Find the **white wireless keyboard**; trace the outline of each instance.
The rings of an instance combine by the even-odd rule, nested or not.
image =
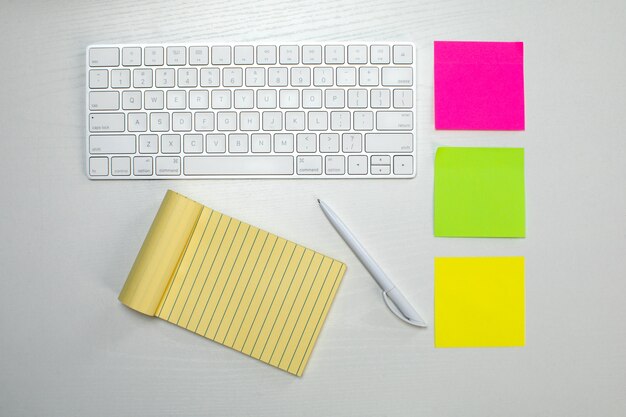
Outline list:
[[[94,45],[87,48],[87,142],[86,151],[88,176],[93,179],[256,178],[408,178],[416,175],[416,60],[414,44],[404,43],[356,43],[248,44]]]

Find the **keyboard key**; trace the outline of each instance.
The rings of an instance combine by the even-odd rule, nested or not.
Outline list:
[[[179,176],[181,173],[180,161],[180,157],[174,156],[164,156],[162,157],[156,157],[156,175],[161,176]]]
[[[242,112],[238,115],[240,115],[240,130],[245,131],[256,131],[260,130],[260,116],[259,112]]]
[[[278,134],[278,133],[274,135],[274,152],[279,153],[289,153],[293,152],[294,148],[294,138],[293,134],[289,133],[284,133]]]
[[[211,49],[211,61],[213,65],[229,65],[231,62],[231,46],[213,46]]]
[[[243,85],[243,72],[242,68],[223,68],[223,85],[226,87],[239,87]]]
[[[356,67],[338,67],[336,71],[336,82],[337,86],[356,86]]]
[[[178,69],[178,87],[197,87],[197,68],[187,68],[185,69]]]
[[[192,127],[192,113],[186,112],[176,112],[172,114],[172,131],[179,132],[191,131]]]
[[[331,130],[342,131],[349,130],[351,126],[351,113],[347,111],[332,111],[331,114]]]
[[[144,134],[139,136],[139,152],[143,154],[154,154],[158,152],[158,139],[159,141],[158,135],[154,134]]]
[[[322,64],[322,49],[321,45],[303,45],[302,48],[302,64]]]
[[[291,175],[294,173],[293,156],[239,156],[231,155],[229,156],[189,156],[184,158],[184,170],[185,175]]]
[[[279,102],[280,108],[285,109],[295,109],[299,107],[299,90],[295,89],[281,89],[279,94],[280,94]]]
[[[391,157],[388,155],[372,155],[371,158],[371,165],[391,165]]]
[[[217,130],[222,131],[233,131],[237,130],[237,112],[217,112]]]
[[[130,88],[130,69],[115,69],[111,71],[111,88]]]
[[[216,87],[220,86],[220,72],[218,68],[203,68],[200,72],[200,85],[203,87]]]
[[[89,174],[92,176],[108,176],[108,157],[89,157]]]
[[[277,95],[276,90],[257,90],[257,107],[260,109],[275,109],[277,106]]]
[[[378,67],[359,67],[359,85],[364,86],[377,86],[379,82],[378,71]]]
[[[413,133],[367,133],[365,136],[365,151],[370,153],[377,152],[387,152],[391,153],[400,152],[413,152]]]
[[[93,89],[104,88],[108,87],[108,70],[89,70],[89,87]]]
[[[382,69],[382,86],[413,86],[413,72],[411,67],[394,67],[392,68],[388,67]]]
[[[238,89],[234,91],[234,107],[237,109],[252,109],[254,106],[254,90],[250,89]]]
[[[262,134],[252,134],[251,139],[251,149],[253,153],[269,153],[271,149],[271,135],[264,133]]]
[[[99,47],[95,48],[89,48],[89,65],[92,67],[110,67],[119,65],[119,48],[113,47]]]
[[[119,93],[116,91],[99,91],[97,92],[90,92],[89,97],[89,109],[93,111],[104,110],[119,110]]]
[[[355,111],[353,114],[353,129],[359,131],[364,131],[373,130],[374,118],[373,112],[369,111]]]
[[[89,140],[89,152],[92,154],[128,154],[135,153],[135,135],[90,135]]]
[[[388,45],[372,45],[370,48],[370,63],[375,64],[388,64],[390,61],[390,51]]]
[[[362,150],[362,137],[360,133],[343,133],[342,136],[342,151],[345,153],[360,153]]]
[[[202,153],[203,149],[203,136],[200,134],[185,134],[183,138],[183,151],[186,153]]]
[[[371,89],[370,92],[371,95],[370,100],[370,107],[375,108],[390,108],[391,104],[391,91],[388,89],[380,89]]]
[[[279,63],[283,65],[298,64],[299,62],[299,47],[295,45],[281,45],[279,48]]]
[[[230,90],[211,90],[211,105],[213,109],[227,109],[231,108],[231,94]]]
[[[322,107],[322,89],[302,89],[302,107],[306,109],[318,109]],[[311,112],[308,113],[311,114]]]
[[[126,129],[130,132],[145,132],[147,129],[147,113],[128,113],[127,120],[128,125]]]
[[[164,51],[163,47],[145,47],[144,50],[144,61],[146,66],[160,66],[164,64]]]
[[[391,171],[391,167],[388,165],[371,165],[370,170],[371,174],[376,175],[389,175]]]
[[[276,45],[258,45],[257,48],[257,64],[264,65],[272,65],[276,64]]]
[[[163,112],[154,113],[150,113],[150,130],[154,132],[165,132],[169,131],[169,120],[170,116],[169,113]]]
[[[282,130],[283,126],[283,113],[278,111],[263,111],[263,130],[271,131]]]
[[[285,67],[273,67],[268,69],[268,86],[274,86],[278,87],[283,86],[288,86],[288,69]]]
[[[410,45],[393,45],[393,58],[394,64],[413,64],[413,47]]]
[[[334,71],[332,67],[316,67],[313,69],[314,77],[314,86],[333,86],[333,71]]]
[[[343,64],[345,61],[345,57],[344,46],[340,45],[328,45],[324,47],[325,51],[325,64]]]
[[[305,129],[305,112],[285,112],[285,130],[294,131],[301,131]]]
[[[189,93],[189,108],[194,110],[199,109],[208,109],[209,105],[209,94],[207,90],[190,90]]]
[[[133,158],[133,171],[134,175],[139,176],[148,176],[152,175],[153,171],[152,161],[152,157],[145,157],[139,156]]]
[[[393,95],[393,106],[396,108],[413,108],[413,90],[407,89],[395,89]]]
[[[328,113],[324,111],[309,111],[308,114],[308,129],[312,131],[326,131],[328,128]]]
[[[319,135],[319,142],[320,152],[327,153],[338,153],[340,148],[339,139],[339,134],[335,133],[324,133]]]
[[[345,103],[344,90],[342,89],[325,89],[325,107],[331,109],[345,108]]]
[[[302,87],[310,86],[311,82],[311,71],[309,67],[295,67],[291,69],[291,86]]]
[[[123,132],[125,128],[125,117],[124,113],[90,113],[90,132]]]
[[[206,134],[206,153],[226,153],[226,136],[223,134]]]
[[[297,152],[302,153],[312,153],[316,152],[317,139],[316,134],[306,133],[299,133],[296,138],[297,144]]]
[[[170,88],[175,86],[175,70],[172,68],[160,68],[155,70],[155,83],[156,87],[161,88]]]
[[[183,90],[167,90],[167,109],[174,110],[181,110],[186,108],[186,92]]]
[[[246,86],[253,87],[261,87],[265,86],[265,69],[260,67],[253,67],[249,68],[246,68]]]
[[[413,130],[413,113],[408,111],[379,111],[375,114],[377,119],[376,128],[379,130]]]
[[[322,156],[299,156],[296,158],[297,162],[297,173],[301,175],[318,175],[322,174]]]
[[[248,153],[248,134],[230,134],[228,138],[229,144],[228,149],[230,153]]]
[[[161,152],[165,154],[169,153],[176,154],[180,153],[181,147],[181,142],[180,135],[176,134],[162,134],[161,137]]]
[[[348,64],[367,64],[367,46],[363,45],[351,45],[347,47],[348,53]]]
[[[345,157],[342,155],[330,155],[325,157],[325,170],[326,174],[333,175],[345,175]]]
[[[111,157],[111,174],[114,176],[127,176],[131,175],[131,157]]]
[[[237,65],[250,65],[254,63],[253,53],[254,53],[254,46],[234,46],[234,63]]]
[[[189,65],[208,65],[209,61],[209,54],[208,47],[204,46],[193,46],[189,48]]]
[[[172,46],[167,48],[166,52],[167,56],[167,65],[177,66],[186,64],[186,48],[183,46]]]
[[[133,86],[136,88],[147,88],[152,87],[153,83],[152,76],[152,69],[133,69]]]
[[[194,126],[196,131],[214,131],[214,112],[196,112],[194,116]]]
[[[140,47],[126,47],[122,49],[122,66],[141,66],[141,56],[142,55]],[[129,174],[130,176],[130,171]]]
[[[368,103],[368,90],[364,89],[348,89],[348,108],[366,108]]]
[[[366,155],[352,155],[348,157],[348,174],[353,175],[366,175],[368,171],[368,164]]]
[[[395,155],[394,158],[394,165],[393,163],[394,174],[399,175],[413,175],[413,155]]]

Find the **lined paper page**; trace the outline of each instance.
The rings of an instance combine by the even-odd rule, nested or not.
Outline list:
[[[174,270],[179,263],[188,245],[189,239],[204,208],[202,205],[170,190],[166,194],[121,292],[118,299],[127,306],[150,316],[154,316],[162,300],[164,292],[168,286]]]
[[[210,209],[204,206],[184,253],[157,309],[156,316],[300,377],[304,370],[327,313],[346,269],[343,263]]]

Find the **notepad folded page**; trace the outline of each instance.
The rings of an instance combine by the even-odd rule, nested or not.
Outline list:
[[[346,268],[345,264],[206,207],[172,191],[168,191],[155,218],[119,297],[122,303],[145,314],[158,317],[293,374],[301,377]]]

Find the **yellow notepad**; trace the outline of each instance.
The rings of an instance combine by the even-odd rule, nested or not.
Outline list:
[[[301,376],[346,268],[345,264],[211,209],[172,191],[168,190],[119,297],[122,303],[145,314],[158,317],[293,374]]]

